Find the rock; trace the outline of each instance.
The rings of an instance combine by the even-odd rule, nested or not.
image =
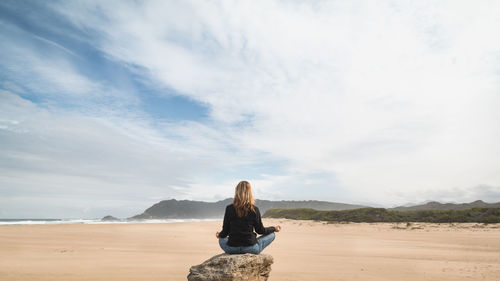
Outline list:
[[[263,281],[267,280],[271,271],[271,265],[273,262],[273,257],[269,255],[263,254],[253,255],[255,254],[239,254],[235,255],[221,254],[211,258],[199,265],[193,266],[190,268],[190,272],[187,277],[188,281],[230,281],[234,280],[245,281]]]
[[[104,217],[100,220],[103,221],[119,221],[119,219],[110,215],[108,215]]]

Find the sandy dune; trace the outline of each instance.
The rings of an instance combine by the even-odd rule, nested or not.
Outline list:
[[[265,252],[274,256],[275,260],[270,280],[364,280],[500,280],[500,225],[487,225],[464,224],[450,225],[416,224],[407,228],[405,224],[400,224],[398,229],[395,224],[327,224],[319,222],[283,220],[264,220],[265,225],[273,225],[279,222],[285,228],[278,235],[277,239]],[[220,222],[198,222],[191,223],[143,224],[57,225],[0,226],[0,280],[144,280],[185,280],[190,266],[199,263],[220,252],[214,233],[220,228]]]

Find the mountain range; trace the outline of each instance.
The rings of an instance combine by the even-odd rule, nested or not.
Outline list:
[[[190,219],[195,218],[199,219],[210,218],[221,218],[223,217],[226,206],[232,203],[232,197],[215,202],[210,202],[186,200],[179,200],[173,199],[161,201],[148,208],[142,213],[127,219]],[[368,206],[322,201],[311,200],[305,201],[273,201],[256,199],[255,204],[263,215],[268,209],[287,209],[306,208],[320,210],[349,210],[369,207]],[[425,204],[410,206],[401,206],[393,208],[389,208],[386,210],[405,211],[434,210],[462,210],[476,208],[500,208],[500,202],[496,203],[488,203],[478,200],[473,202],[456,204],[452,203],[441,203],[432,201]]]
[[[177,199],[164,200],[155,204],[147,209],[141,214],[134,216],[128,219],[157,219],[162,218],[175,219],[198,218],[222,218],[224,215],[225,207],[233,202],[231,197],[223,200],[215,202],[209,202],[185,200],[175,200]],[[256,199],[255,204],[263,215],[267,210],[277,208],[285,209],[298,208],[310,208],[320,210],[347,210],[367,207],[360,205],[348,204],[313,200],[307,201],[273,201]]]
[[[476,208],[500,208],[500,202],[494,203],[487,203],[481,200],[477,200],[469,203],[457,203],[459,204],[451,203],[442,203],[434,201],[429,202],[425,204],[412,206],[401,206],[389,209],[389,210],[404,211],[408,211],[431,210],[462,210]]]

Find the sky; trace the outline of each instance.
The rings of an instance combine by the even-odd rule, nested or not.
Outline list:
[[[251,181],[256,198],[272,200],[320,200],[388,207],[431,200],[443,202],[500,201],[500,1],[274,1],[36,1],[2,0],[0,6],[0,218],[96,218],[111,214],[120,218],[136,215],[158,201],[167,199],[215,201],[233,196],[235,185],[241,180]]]

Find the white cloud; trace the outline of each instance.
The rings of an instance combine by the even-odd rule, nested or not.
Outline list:
[[[479,196],[494,197],[500,193],[500,130],[499,91],[500,37],[494,36],[500,26],[500,6],[496,1],[477,3],[457,1],[379,2],[300,1],[198,2],[153,1],[129,3],[108,1],[91,3],[87,1],[79,4],[64,2],[57,8],[58,12],[86,32],[95,34],[95,45],[109,57],[135,71],[151,84],[170,87],[179,93],[209,106],[211,121],[205,124],[189,122],[152,127],[139,112],[124,123],[111,117],[77,120],[83,124],[69,133],[73,116],[57,120],[49,112],[46,122],[60,124],[50,132],[62,139],[67,134],[82,140],[77,147],[92,147],[91,151],[114,161],[88,168],[92,160],[82,160],[79,170],[99,175],[99,170],[136,175],[131,182],[148,185],[152,190],[170,175],[180,175],[184,182],[169,181],[173,193],[180,198],[211,199],[229,196],[238,178],[228,175],[220,179],[205,170],[191,169],[190,165],[214,165],[213,171],[277,160],[280,172],[263,173],[253,181],[258,193],[265,197],[276,199],[314,198],[339,201],[393,204],[439,199],[473,201]],[[62,89],[77,88],[76,93],[103,92],[103,85],[64,76],[60,73],[76,73],[62,62],[55,67],[58,72],[51,72],[51,64],[36,64],[34,71]],[[172,146],[179,160],[170,165],[157,157],[160,151],[169,154]],[[80,154],[72,155],[71,159],[85,159],[86,149]],[[145,167],[135,174],[133,162]],[[98,178],[112,185],[114,178]],[[121,155],[130,145],[132,155]],[[112,168],[119,163],[128,163],[125,167]],[[486,185],[488,192],[476,192]],[[65,163],[61,156],[55,163]],[[64,152],[77,153],[68,147]],[[151,190],[152,198],[159,195]]]
[[[102,18],[90,22],[85,14],[75,21],[102,34],[101,49],[122,63],[144,67],[152,81],[165,84],[190,97],[209,104],[218,127],[234,139],[242,150],[266,152],[276,157],[289,160],[289,172],[312,173],[318,171],[330,173],[360,201],[372,200],[380,203],[405,202],[422,190],[450,190],[454,188],[472,188],[481,183],[500,186],[499,153],[500,128],[497,124],[500,114],[496,108],[500,105],[498,73],[500,40],[495,34],[500,25],[498,3],[444,2],[395,3],[391,2],[289,2],[273,1],[189,3],[151,1],[144,4],[124,5],[117,3],[101,5],[98,10],[107,15],[107,25],[98,24]],[[404,191],[405,196],[396,195],[398,190]],[[233,126],[245,120],[245,126]]]
[[[208,142],[201,144],[182,137],[182,129],[190,124],[166,124],[161,128],[170,132],[179,132],[178,138],[170,137],[141,119],[122,117],[118,118],[113,115],[84,115],[60,109],[56,111],[44,109],[29,101],[9,92],[0,90],[0,139],[2,143],[0,156],[0,192],[4,198],[2,206],[4,216],[17,214],[21,216],[28,212],[44,217],[58,217],[103,216],[103,209],[118,216],[131,216],[138,213],[161,198],[188,198],[196,189],[197,183],[202,190],[206,187],[193,180],[206,178],[207,172],[233,165],[232,155],[213,155],[214,151],[220,150],[216,142]],[[45,204],[48,200],[53,200],[54,204]],[[199,125],[196,130],[203,129]],[[37,208],[41,212],[34,212]]]
[[[0,69],[2,71],[3,85],[6,89],[11,89],[16,92],[22,94],[29,92],[46,97],[52,102],[62,101],[67,103],[79,105],[87,105],[91,103],[102,102],[118,104],[129,104],[139,101],[130,91],[118,90],[102,81],[98,82],[84,75],[75,63],[71,61],[76,56],[73,52],[52,41],[33,34],[29,34],[15,26],[0,22],[3,31],[0,35],[0,45],[3,50],[0,57],[3,63]],[[84,60],[80,56],[78,60]],[[114,102],[117,98],[120,102]]]

